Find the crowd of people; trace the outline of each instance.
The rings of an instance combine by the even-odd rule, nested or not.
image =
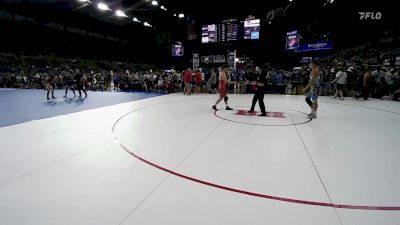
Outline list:
[[[113,90],[130,91],[164,92],[169,93],[174,92],[178,86],[178,75],[165,72],[164,73],[158,72],[153,73],[147,72],[137,72],[133,73],[125,72],[120,72],[104,71],[96,73],[92,71],[81,71],[77,69],[68,71],[51,70],[43,73],[34,73],[23,71],[16,74],[1,74],[0,87],[31,89],[42,89],[46,87],[47,83],[51,82],[54,89],[61,89],[67,86],[76,86],[83,85],[85,90],[98,91],[109,91]],[[78,79],[74,78],[80,73],[82,78]],[[71,80],[74,81],[74,85],[71,85]]]
[[[0,87],[35,89],[47,89],[50,95],[52,89],[66,89],[65,97],[69,88],[75,94],[75,90],[79,91],[79,96],[83,90],[87,97],[86,91],[139,91],[172,93],[181,91],[186,95],[204,93],[216,94],[219,83],[218,76],[221,71],[218,67],[180,71],[170,70],[159,70],[155,67],[151,68],[147,67],[133,71],[132,66],[125,65],[102,67],[95,63],[82,65],[72,61],[59,63],[55,65],[41,63],[26,65],[20,65],[16,59],[12,62],[5,57],[0,57]],[[344,58],[344,57],[322,59],[319,95],[332,96],[341,100],[346,96],[368,99],[370,97],[381,99],[385,96],[392,96],[397,100],[400,90],[399,68],[377,64],[373,65],[374,61],[359,57]],[[230,71],[228,77],[227,92],[232,93],[255,93],[253,83],[260,73],[267,73],[265,92],[270,93],[276,93],[294,95],[304,95],[304,87],[308,84],[310,72],[308,66],[296,67],[291,70],[281,70],[264,66],[264,71],[255,66],[250,64],[234,71]]]
[[[400,83],[399,68],[385,67],[378,65],[357,65],[353,63],[347,63],[343,62],[332,65],[322,64],[321,68],[320,85],[319,96],[332,96],[341,100],[346,96],[360,97],[362,94],[366,100],[370,97],[381,99],[385,96],[392,96],[396,97],[395,93],[400,89]],[[300,95],[304,94],[304,87],[308,84],[310,71],[307,66],[301,67],[297,67],[292,70],[277,70],[273,68],[265,68],[264,71],[255,66],[251,66],[229,73],[228,81],[234,81],[228,85],[228,92],[245,94],[254,92],[254,85],[252,84],[257,78],[258,74],[265,73],[267,78],[265,91],[268,93],[275,93],[293,95]],[[191,94],[193,90],[198,90],[202,88],[210,93],[215,93],[218,86],[218,81],[217,76],[220,72],[213,67],[209,72],[202,76],[198,69],[194,73],[189,69],[185,71],[183,76],[185,85],[184,94]]]
[[[75,96],[75,90],[82,91],[113,91],[111,90],[132,91],[164,92],[168,93],[176,91],[178,84],[178,77],[174,76],[172,72],[162,72],[152,65],[143,65],[115,62],[75,59],[65,59],[52,56],[25,56],[10,54],[4,54],[0,53],[0,88],[42,89],[48,89],[50,95],[53,89],[61,89],[66,88],[66,96],[68,88],[73,90]]]

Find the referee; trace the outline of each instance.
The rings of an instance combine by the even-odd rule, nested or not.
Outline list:
[[[267,68],[263,68],[263,69],[261,72],[257,73],[256,86],[256,90],[252,101],[252,105],[250,110],[249,113],[255,112],[254,111],[255,106],[257,102],[258,100],[259,102],[259,104],[262,114],[258,115],[264,117],[266,116],[266,111],[264,101],[265,88],[267,81]]]

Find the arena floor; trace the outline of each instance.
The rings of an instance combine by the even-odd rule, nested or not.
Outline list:
[[[248,110],[251,103],[252,95],[230,95],[230,104],[236,111],[221,110],[214,112],[210,107],[216,101],[217,95],[194,95],[170,94],[96,108],[86,108],[67,114],[59,114],[11,125],[6,123],[0,129],[0,225],[39,225],[121,225],[256,225],[274,224],[285,225],[361,225],[400,225],[400,106],[398,102],[376,100],[360,101],[349,98],[341,101],[321,96],[318,119],[309,121],[305,114],[310,112],[302,96],[266,95],[265,101],[270,117],[261,117],[246,115],[237,115],[236,110]],[[31,101],[25,109],[43,107],[46,112],[59,106],[48,107]],[[5,110],[11,112],[18,109],[12,107]]]

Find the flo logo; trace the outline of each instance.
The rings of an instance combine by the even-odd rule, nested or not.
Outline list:
[[[382,16],[382,13],[380,12],[359,12],[360,18],[360,20],[370,20],[368,19],[376,20],[380,20]]]

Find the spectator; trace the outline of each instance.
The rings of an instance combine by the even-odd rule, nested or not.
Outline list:
[[[298,95],[298,87],[300,82],[300,78],[299,71],[297,70],[295,70],[291,77],[292,90],[292,94],[296,95],[297,93]]]
[[[195,73],[195,93],[196,93],[200,94],[202,90],[203,80],[202,81],[202,76],[198,68]]]
[[[120,90],[119,86],[121,79],[121,77],[119,73],[115,73],[113,76],[114,88],[114,90],[118,90],[116,91]]]
[[[281,84],[283,80],[282,73],[282,71],[276,71],[278,72],[273,71],[272,75],[273,83],[276,84]]]
[[[373,71],[371,75],[373,79],[373,85],[372,87],[373,97],[380,99],[382,99],[383,95],[383,89],[385,77],[386,76],[385,72],[383,72],[380,66],[378,66],[375,71]]]
[[[189,95],[191,94],[191,87],[192,77],[192,73],[190,68],[188,68],[184,73],[183,77],[184,81],[184,94]]]
[[[212,68],[211,71],[211,76],[209,80],[208,81],[210,88],[209,93],[212,94],[216,94],[217,82],[217,76],[215,70],[215,68]]]
[[[396,90],[394,90],[395,85],[394,87],[394,69],[390,69],[386,74],[385,77],[385,81],[386,85],[385,89],[387,93],[389,96],[393,94],[392,93]]]
[[[330,89],[330,85],[329,74],[330,73],[329,69],[324,69],[320,72],[322,73],[320,77],[320,91],[319,95],[321,96],[328,95]]]
[[[79,97],[82,97],[81,92],[82,91],[84,92],[85,96],[86,99],[87,97],[87,93],[85,89],[84,88],[84,83],[83,76],[79,70],[77,70],[75,71],[75,75],[74,77],[77,89],[79,93]]]
[[[368,100],[369,96],[370,88],[372,82],[373,84],[373,79],[371,75],[372,73],[370,69],[368,68],[366,68],[366,72],[364,73],[363,80],[363,90],[362,95],[364,99],[364,100]],[[361,97],[361,95],[357,95],[356,97],[357,99]]]
[[[398,101],[400,97],[400,89],[399,89],[395,91],[393,95],[393,101]]]
[[[176,73],[175,72],[174,70],[171,77],[172,87],[174,91],[177,87],[178,87],[179,83],[178,77]]]
[[[336,77],[332,82],[332,83],[336,83],[336,91],[334,96],[335,98],[340,97],[339,99],[344,101],[343,90],[346,84],[347,80],[347,74],[348,73],[344,72],[343,67],[340,67],[339,71],[337,72]]]
[[[162,77],[158,77],[157,87],[157,91],[160,91],[158,92],[163,91],[164,91],[164,87],[165,89],[164,85],[164,81]]]

